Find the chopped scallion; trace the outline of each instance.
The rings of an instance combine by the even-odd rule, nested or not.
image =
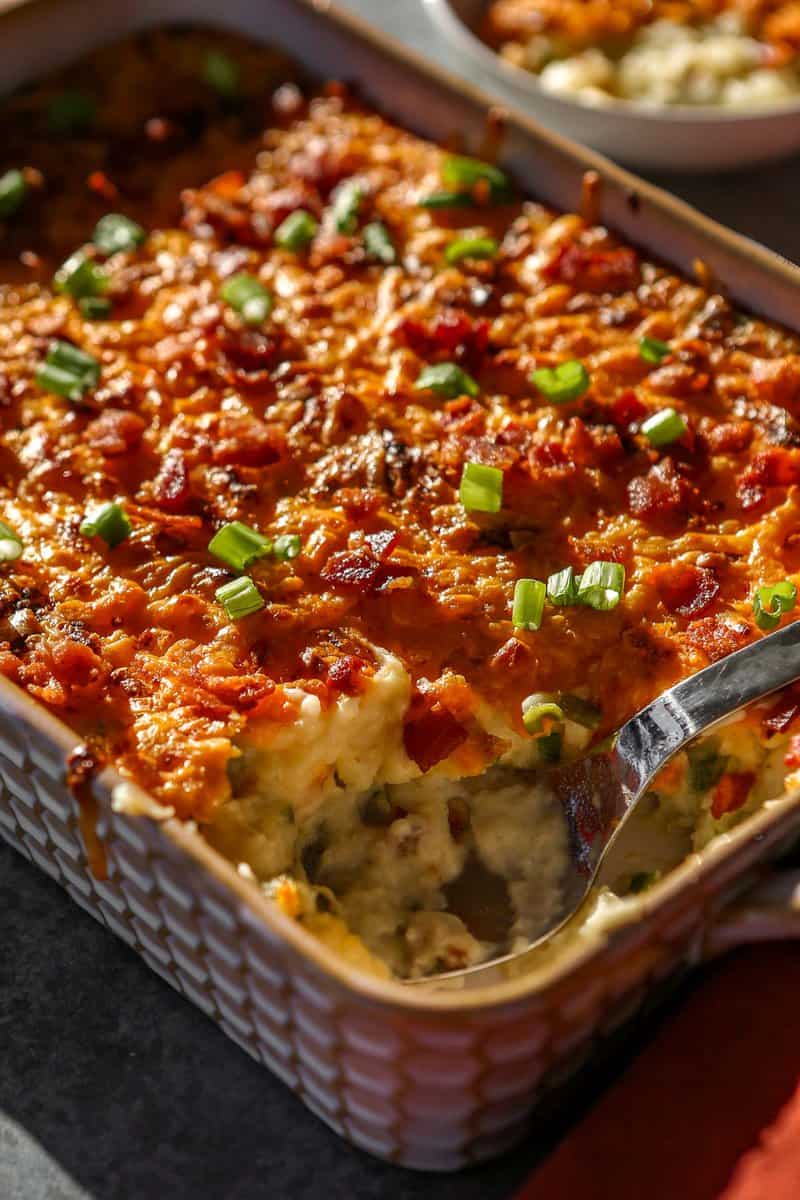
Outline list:
[[[117,213],[107,213],[98,221],[93,234],[93,242],[102,255],[109,256],[119,252],[134,250],[146,240],[147,233],[140,225],[123,214]]]
[[[0,520],[0,563],[14,561],[22,555],[23,551],[23,545],[21,537],[10,527]]]
[[[280,535],[273,540],[272,553],[275,559],[279,561],[289,561],[294,559],[299,556],[302,548],[301,537],[296,534],[288,534],[284,535]]]
[[[5,219],[15,214],[21,205],[28,187],[23,174],[19,169],[13,168],[0,175],[0,219]]]
[[[620,563],[597,561],[588,565],[577,583],[577,602],[600,611],[607,611],[613,609],[620,603],[625,586],[625,569]]]
[[[269,554],[272,550],[272,541],[251,527],[239,521],[234,521],[221,527],[208,544],[208,551],[235,571],[245,571],[257,560]]]
[[[100,377],[100,364],[92,357],[71,344],[63,341],[56,341],[51,344],[44,364],[37,373],[36,378],[37,385],[44,390],[61,396],[75,402],[80,400],[87,390],[97,385]]]
[[[552,604],[561,606],[577,604],[577,581],[572,567],[567,567],[549,577],[547,581],[547,596]]]
[[[206,83],[211,87],[221,96],[227,99],[235,97],[239,91],[241,72],[238,63],[228,55],[218,51],[212,50],[207,53],[205,60],[204,75]]]
[[[518,579],[515,585],[512,612],[512,622],[515,628],[531,631],[537,630],[541,627],[546,593],[546,587],[544,583],[535,579]]]
[[[313,240],[318,228],[318,222],[311,214],[304,210],[296,210],[287,216],[279,225],[275,231],[274,236],[275,243],[282,248],[295,252],[303,248]]]
[[[475,199],[470,192],[437,191],[417,200],[417,206],[432,210],[456,208],[475,207]]]
[[[639,342],[639,353],[641,358],[645,361],[652,364],[660,364],[664,358],[671,353],[671,348],[669,344],[656,338],[645,336]]]
[[[658,447],[670,444],[680,439],[688,430],[685,422],[675,409],[670,407],[659,411],[643,421],[640,428],[641,432],[653,446]]]
[[[56,272],[53,282],[54,290],[67,294],[77,300],[83,297],[94,297],[102,295],[108,286],[108,277],[105,271],[82,251],[77,251],[68,258]]]
[[[363,182],[357,178],[350,178],[340,183],[335,190],[332,197],[332,213],[336,230],[341,233],[348,234],[354,233],[357,227],[359,213],[365,196]]]
[[[377,221],[368,224],[364,227],[362,236],[365,249],[371,257],[386,265],[391,265],[395,263],[397,258],[396,251],[387,227],[381,222]]]
[[[477,183],[486,182],[490,186],[492,198],[497,198],[510,192],[510,182],[507,175],[495,166],[467,156],[451,155],[444,159],[441,170],[442,181],[449,187],[460,190],[473,188]]]
[[[83,536],[89,537],[100,536],[112,549],[128,538],[132,530],[132,525],[123,507],[118,502],[110,502],[102,507],[91,517],[87,516],[81,524],[80,531]]]
[[[471,259],[482,260],[495,258],[499,248],[496,240],[490,237],[459,238],[450,243],[445,251],[445,258],[448,263],[455,264],[465,259]]]
[[[93,320],[102,319],[109,316],[112,310],[112,305],[110,300],[101,296],[84,296],[79,300],[78,305],[80,311],[86,320]]]
[[[542,693],[534,693],[522,701],[522,719],[527,732],[531,734],[549,733],[553,731],[553,726],[559,726],[563,725],[565,718],[563,710],[555,701],[555,697]]]
[[[771,630],[777,628],[783,615],[795,608],[797,600],[797,588],[790,580],[784,580],[772,585],[764,585],[757,588],[753,598],[753,609],[757,625],[764,630]]]
[[[475,379],[455,363],[441,363],[428,366],[422,370],[415,383],[415,390],[431,390],[451,400],[463,395],[474,397],[479,394],[479,386]]]
[[[560,729],[556,729],[545,735],[538,737],[536,744],[540,760],[544,762],[551,763],[558,762],[561,757],[563,742],[563,734]]]
[[[543,396],[553,404],[559,404],[576,400],[586,392],[590,385],[590,378],[583,364],[576,360],[569,360],[553,368],[543,367],[534,371],[530,377],[531,381]]]
[[[466,462],[463,467],[459,495],[461,503],[466,511],[497,513],[502,509],[503,487],[503,472],[498,468],[473,462]]]
[[[246,576],[242,576],[223,585],[216,590],[215,595],[217,600],[223,607],[229,619],[235,621],[259,611],[265,607],[265,602],[258,589],[252,579]]]
[[[237,312],[245,323],[251,325],[261,324],[269,315],[273,306],[272,296],[255,277],[243,271],[227,280],[220,289],[220,295],[224,302]]]

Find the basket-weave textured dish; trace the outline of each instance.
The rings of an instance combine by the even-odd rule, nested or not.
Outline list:
[[[800,805],[794,796],[776,802],[643,895],[620,926],[575,942],[562,956],[483,987],[456,992],[388,983],[361,975],[281,914],[188,826],[114,813],[111,795],[121,779],[111,770],[91,782],[109,867],[106,881],[92,876],[80,830],[80,809],[66,782],[67,759],[77,737],[12,685],[0,679],[0,833],[65,887],[75,900],[136,949],[158,973],[206,1012],[244,1049],[280,1076],[332,1129],[375,1154],[418,1168],[450,1169],[493,1155],[523,1134],[541,1098],[579,1067],[600,1040],[627,1019],[660,982],[699,956],[725,902],[800,834]],[[613,167],[549,136],[522,117],[508,120],[502,159],[547,201],[574,207],[585,168],[594,167],[603,181],[599,217],[688,270],[697,254],[773,318],[796,315],[797,271],[760,249],[751,247]],[[487,100],[360,31],[356,24],[300,0],[274,0],[267,12],[242,0],[230,0],[224,16],[228,26],[272,38],[320,75],[341,73],[362,83],[368,96],[394,116],[437,139],[459,129],[477,147],[485,122]],[[0,16],[0,59],[8,80],[19,80],[21,62],[43,69],[77,50],[161,18],[220,16],[212,2],[149,3],[132,9],[73,0],[34,0]]]

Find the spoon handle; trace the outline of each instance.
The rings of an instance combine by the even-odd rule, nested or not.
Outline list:
[[[668,759],[694,737],[746,705],[800,678],[800,621],[796,621],[724,658],[674,686],[638,713],[621,728],[616,741],[615,750],[628,805],[634,801]]]

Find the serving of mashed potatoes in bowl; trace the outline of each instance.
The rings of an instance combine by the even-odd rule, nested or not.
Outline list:
[[[547,126],[625,162],[642,167],[704,171],[740,167],[785,156],[800,148],[800,8],[783,0],[627,0],[613,4],[592,0],[426,0],[432,16],[457,52],[487,73]]]

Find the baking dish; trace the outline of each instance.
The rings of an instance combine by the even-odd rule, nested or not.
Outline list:
[[[76,803],[65,784],[66,760],[75,736],[6,683],[0,692],[3,790],[0,821],[10,840],[62,882],[73,896],[133,944],[153,967],[219,1021],[226,1032],[285,1079],[323,1119],[361,1146],[411,1166],[449,1168],[495,1153],[523,1131],[537,1098],[586,1057],[594,1037],[613,1029],[645,997],[646,989],[698,952],[722,903],[767,854],[777,852],[796,835],[797,804],[788,796],[690,862],[644,898],[615,929],[576,944],[555,963],[469,992],[437,991],[380,983],[354,972],[276,911],[186,826],[115,812],[114,790],[125,787],[129,810],[132,789],[109,770],[93,782],[80,810],[98,806],[97,828],[108,857],[108,879],[89,873]],[[739,298],[788,323],[796,286],[796,270],[755,247],[751,247],[610,167],[511,117],[506,121],[501,157],[538,194],[563,207],[575,206],[588,165],[604,180],[598,198],[602,215],[632,238],[689,268],[698,256]],[[281,16],[279,42],[319,75],[346,72],[391,115],[418,129],[420,110],[428,114],[422,133],[442,139],[459,128],[475,146],[485,130],[486,100],[358,33],[356,25],[332,12],[324,16],[300,0],[282,0],[269,14]],[[2,43],[9,73],[29,52],[40,71],[62,59],[99,41],[159,19],[215,17],[214,6],[153,5],[134,13],[99,13],[87,36],[85,8],[40,1],[8,13]],[[258,37],[260,17],[230,8],[227,23]]]
[[[432,18],[447,41],[476,68],[491,73],[518,102],[549,127],[637,167],[703,172],[738,168],[784,157],[796,151],[800,142],[800,99],[791,99],[768,105],[726,111],[718,107],[678,105],[659,107],[626,100],[611,100],[599,106],[546,91],[532,72],[500,57],[474,33],[487,6],[484,0],[424,0]]]

